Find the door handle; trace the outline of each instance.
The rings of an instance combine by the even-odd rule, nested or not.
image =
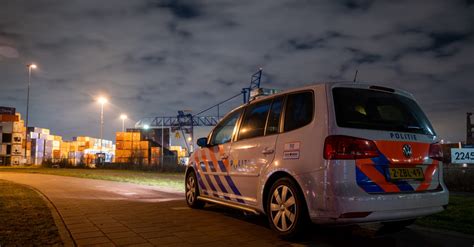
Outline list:
[[[262,154],[266,154],[265,155],[274,153],[274,149],[273,149],[266,148],[262,150]]]
[[[220,157],[221,160],[225,160],[229,158],[230,157],[226,154],[222,154]]]

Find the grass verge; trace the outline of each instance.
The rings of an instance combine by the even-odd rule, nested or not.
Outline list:
[[[0,172],[13,172],[36,173],[65,176],[84,178],[106,180],[112,181],[127,182],[131,183],[164,187],[179,191],[184,191],[184,173],[166,173],[150,172],[138,171],[122,170],[100,169],[84,169],[52,168],[9,168],[5,167],[0,169]]]
[[[474,235],[474,195],[451,195],[448,207],[448,209],[440,213],[433,215],[421,218],[416,221],[416,224],[427,227],[433,228],[444,229]]]
[[[2,180],[0,180],[0,246],[50,246],[48,245],[62,246],[63,244],[51,213],[47,205],[38,193],[33,190],[23,186]]]

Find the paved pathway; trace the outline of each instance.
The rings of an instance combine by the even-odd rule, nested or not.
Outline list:
[[[376,226],[363,227],[325,228],[314,226],[309,227],[308,232],[297,242],[286,242],[279,239],[267,226],[265,218],[256,216],[247,216],[240,212],[217,206],[209,206],[202,210],[192,210],[187,207],[182,194],[154,187],[107,181],[37,174],[0,173],[0,178],[35,187],[48,197],[57,208],[76,244],[80,246],[92,245],[103,246],[237,246],[355,246],[361,245],[368,246],[474,246],[474,237],[433,232],[415,228],[408,229],[396,234],[380,234]]]

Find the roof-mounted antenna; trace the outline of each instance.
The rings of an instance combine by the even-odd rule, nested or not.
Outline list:
[[[358,74],[358,70],[356,70],[355,75],[353,81],[355,84],[357,79]]]

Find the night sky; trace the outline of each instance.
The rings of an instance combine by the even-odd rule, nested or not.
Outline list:
[[[411,91],[431,120],[440,137],[452,141],[465,140],[465,112],[474,110],[474,1],[376,1],[234,0],[171,1],[161,0],[1,0],[0,8],[0,105],[16,107],[23,115],[26,111],[27,63],[36,62],[39,68],[32,75],[30,125],[50,128],[52,132],[69,138],[78,135],[99,136],[99,105],[93,101],[100,93],[108,96],[110,103],[105,110],[106,139],[114,139],[114,131],[121,129],[120,114],[125,111],[132,119],[127,125],[143,117],[162,115],[176,115],[176,110],[191,109],[196,112],[240,92],[241,88],[248,86],[250,77],[260,66],[264,69],[263,87],[285,89],[321,81],[352,80],[355,72],[359,69],[359,81],[378,83]],[[230,102],[228,107],[235,106],[242,102],[240,98]]]

